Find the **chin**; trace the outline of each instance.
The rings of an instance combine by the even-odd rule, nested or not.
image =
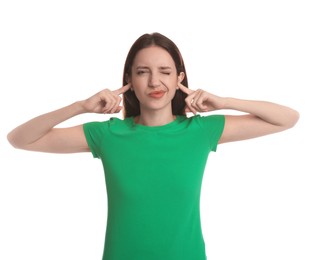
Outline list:
[[[171,110],[171,102],[167,104],[168,103],[164,104],[156,103],[152,102],[154,103],[149,103],[146,105],[142,106],[142,108],[150,111],[152,110],[157,111],[164,111],[168,109],[169,107]]]

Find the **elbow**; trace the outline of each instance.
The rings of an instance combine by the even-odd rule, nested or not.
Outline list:
[[[15,140],[15,139],[10,132],[8,135],[7,133],[7,139],[9,143],[10,144],[15,148],[19,148],[19,147],[16,141]]]
[[[298,111],[294,110],[293,112],[293,116],[292,123],[291,127],[295,126],[297,122],[298,122],[300,117],[300,113]]]
[[[14,148],[19,149],[25,149],[21,143],[22,142],[19,142],[17,137],[15,136],[14,135],[11,131],[8,135],[7,133],[7,139],[8,141]]]
[[[289,112],[288,118],[288,122],[286,126],[287,129],[291,128],[295,126],[299,120],[300,116],[299,112],[295,110],[292,110],[290,114]]]

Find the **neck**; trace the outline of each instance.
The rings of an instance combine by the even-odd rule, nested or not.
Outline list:
[[[135,118],[135,122],[138,124],[141,124],[147,126],[159,126],[167,124],[173,122],[176,118],[176,116],[171,113],[170,114],[156,113],[142,113]]]

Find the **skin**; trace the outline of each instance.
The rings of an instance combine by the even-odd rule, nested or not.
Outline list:
[[[185,75],[182,73],[178,75],[173,60],[167,51],[159,47],[151,46],[138,52],[135,58],[128,84],[116,90],[105,89],[84,100],[75,102],[65,107],[36,117],[17,127],[8,134],[8,141],[16,148],[34,151],[57,153],[67,153],[86,152],[90,151],[85,138],[82,125],[65,128],[56,128],[57,125],[75,116],[85,113],[96,113],[113,114],[121,111],[121,95],[127,91],[134,91],[140,103],[141,115],[135,118],[136,123],[151,126],[163,125],[172,122],[176,117],[172,114],[171,103],[177,88],[187,94],[185,110],[194,114],[217,110],[230,109],[243,112],[243,115],[226,115],[224,131],[218,143],[238,141],[262,136],[286,130],[294,126],[299,118],[299,113],[292,108],[271,102],[246,100],[228,97],[221,97],[200,89],[194,90],[187,88],[180,83]],[[159,91],[164,93],[159,99],[149,95],[154,92],[159,93]]]
[[[151,126],[158,125],[164,125],[174,120],[171,103],[176,91],[178,83],[182,81],[184,77],[184,72],[177,76],[177,73],[174,62],[169,53],[157,46],[153,46],[148,48],[143,49],[137,53],[133,63],[131,76],[129,81],[140,103],[141,115],[136,118],[136,122],[142,124]],[[149,94],[161,92],[165,94],[160,98],[154,98]]]

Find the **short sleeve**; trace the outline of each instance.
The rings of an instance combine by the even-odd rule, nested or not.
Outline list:
[[[216,152],[217,146],[220,138],[223,132],[224,127],[225,123],[225,116],[223,115],[214,115],[204,116],[198,115],[196,119],[197,119],[200,126],[201,126],[208,136],[211,147],[210,147],[212,151]]]
[[[91,152],[94,158],[100,158],[100,149],[103,138],[105,134],[105,128],[106,130],[105,122],[89,122],[84,124],[83,123],[83,128],[86,139]]]

